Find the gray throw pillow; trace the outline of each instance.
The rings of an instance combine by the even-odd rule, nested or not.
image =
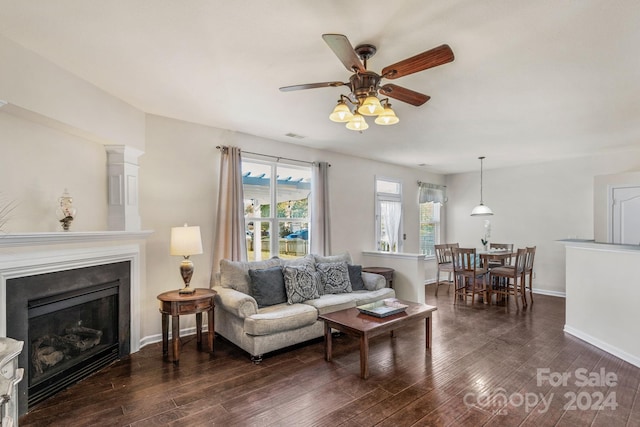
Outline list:
[[[364,282],[362,278],[362,265],[348,265],[349,277],[352,287],[352,291],[366,290]]]
[[[318,273],[307,265],[286,265],[282,267],[283,271],[287,300],[289,304],[299,303],[307,300],[319,298],[319,291],[318,293],[319,282]]]
[[[324,294],[330,294],[347,293],[352,292],[352,288],[349,276],[348,267],[346,262],[337,262],[335,263],[320,263],[316,264],[316,268],[320,276],[321,281],[324,287]]]
[[[260,308],[287,302],[287,297],[285,288],[284,279],[281,267],[278,266],[270,268],[257,270],[250,268],[248,272],[251,279],[250,286],[250,293],[254,298]]]

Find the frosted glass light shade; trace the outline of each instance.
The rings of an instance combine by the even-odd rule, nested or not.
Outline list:
[[[493,214],[492,210],[488,207],[481,203],[472,209],[471,216],[488,216],[493,215]]]
[[[382,114],[384,110],[377,97],[373,96],[368,96],[365,100],[362,105],[358,108],[358,112],[363,115],[370,116],[376,116]]]
[[[331,121],[338,122],[348,122],[353,116],[348,106],[343,102],[339,102],[336,106],[332,112],[329,117]]]
[[[391,106],[386,106],[381,114],[375,119],[375,123],[379,125],[392,125],[398,123],[400,119],[396,115],[394,111],[389,107]]]
[[[366,130],[369,127],[364,118],[362,115],[356,113],[353,117],[346,125],[347,128],[351,130],[358,131]]]
[[[203,252],[200,230],[200,226],[188,226],[186,225],[182,227],[172,227],[171,232],[170,255],[177,255],[187,257],[191,255],[202,254]]]

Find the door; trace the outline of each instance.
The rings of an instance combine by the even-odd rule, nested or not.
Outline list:
[[[612,190],[612,225],[613,243],[629,244],[640,245],[640,186],[633,187],[614,187]]]

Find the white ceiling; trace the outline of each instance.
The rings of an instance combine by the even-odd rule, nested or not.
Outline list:
[[[382,1],[192,0],[74,0],[34,1],[0,0],[0,33],[145,112],[302,145],[385,161],[445,173],[479,170],[478,156],[485,155],[485,169],[628,149],[640,144],[640,3],[636,0],[431,0]],[[322,33],[344,33],[354,45],[371,42],[379,51],[368,63],[369,69],[378,72],[385,66],[447,42],[455,53],[454,62],[389,82],[432,96],[430,101],[418,108],[395,100],[393,106],[401,120],[399,125],[384,127],[373,124],[363,133],[352,132],[327,118],[344,87],[316,89],[284,93],[278,87],[297,84],[348,80],[349,73],[321,38]],[[287,133],[302,135],[303,139],[288,138]]]

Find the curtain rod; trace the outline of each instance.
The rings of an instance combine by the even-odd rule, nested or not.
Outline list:
[[[444,185],[434,184],[420,181],[419,179],[417,182],[417,183],[419,186],[423,184],[426,184],[442,188],[446,188],[448,186]]]
[[[306,163],[311,165],[315,165],[318,163],[314,162],[311,162],[303,160],[271,155],[259,153],[246,151],[241,151],[244,153],[267,157],[276,159],[278,161],[282,159],[283,160],[296,161],[294,162]],[[227,146],[216,146],[216,148],[222,151],[223,150],[227,149]],[[331,167],[331,164],[328,164],[329,167]]]

